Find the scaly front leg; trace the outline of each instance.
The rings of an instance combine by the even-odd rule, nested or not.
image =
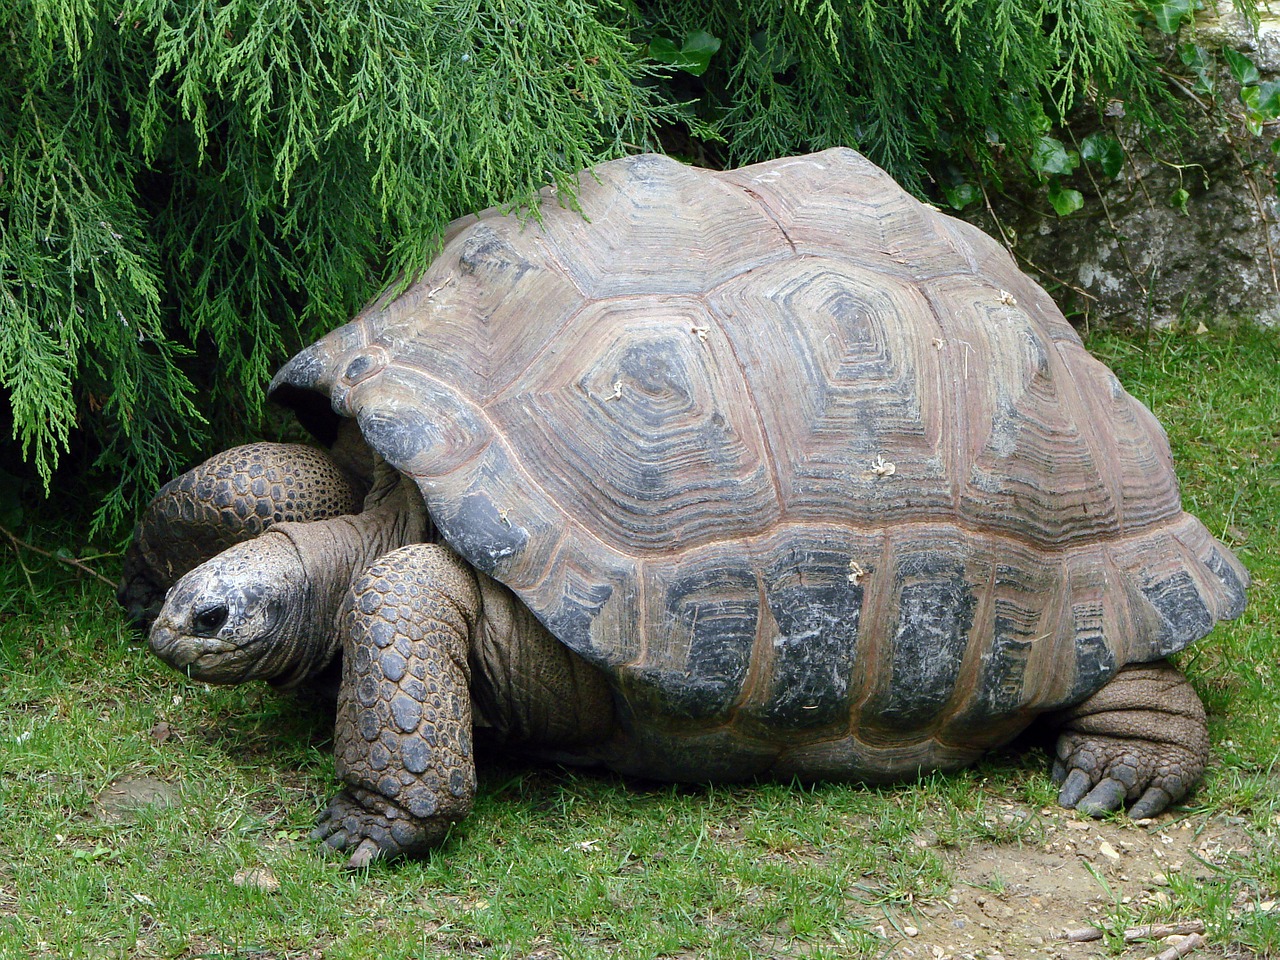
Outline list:
[[[444,837],[451,826],[470,812],[475,790],[468,652],[481,607],[475,576],[453,552],[440,545],[419,544],[400,548],[380,558],[354,581],[339,618],[343,641],[343,675],[336,727],[336,764],[338,776],[348,785],[331,800],[313,835],[335,849],[351,851],[348,866],[363,867],[378,857],[420,856]]]

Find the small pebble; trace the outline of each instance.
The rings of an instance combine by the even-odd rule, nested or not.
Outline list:
[[[280,887],[279,881],[271,870],[266,867],[256,867],[238,870],[233,877],[233,884],[239,887],[254,889],[264,893],[275,893]]]

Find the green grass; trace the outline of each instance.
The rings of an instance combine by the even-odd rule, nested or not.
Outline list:
[[[186,680],[147,657],[121,624],[108,589],[28,553],[36,596],[11,552],[0,558],[0,956],[237,958],[608,957],[883,957],[894,924],[921,907],[943,902],[958,883],[951,860],[981,847],[1036,848],[1046,837],[1041,811],[1054,798],[1043,751],[1005,752],[970,770],[895,789],[769,784],[702,789],[657,785],[494,759],[483,766],[475,814],[429,859],[350,874],[306,837],[314,817],[334,787],[327,718],[262,686],[220,690]],[[1280,914],[1240,911],[1241,900],[1263,901],[1280,894],[1279,803],[1280,687],[1276,664],[1280,538],[1280,335],[1251,331],[1156,334],[1149,342],[1101,335],[1090,343],[1169,429],[1188,507],[1243,557],[1255,579],[1248,613],[1197,645],[1182,660],[1210,708],[1214,759],[1205,783],[1176,815],[1196,829],[1211,820],[1231,820],[1251,841],[1196,874],[1171,874],[1163,904],[1115,903],[1113,919],[1126,923],[1201,916],[1225,956],[1280,952]],[[96,799],[117,778],[149,775],[178,787],[178,803],[113,817],[101,815]],[[280,883],[273,894],[234,884],[237,870],[266,866]],[[998,896],[1005,880],[993,874],[983,888]],[[1032,811],[1026,818],[1001,817],[1010,807]],[[41,544],[60,545],[56,529]]]

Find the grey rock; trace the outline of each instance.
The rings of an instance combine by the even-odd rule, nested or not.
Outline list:
[[[1277,162],[1269,147],[1280,131],[1268,128],[1258,137],[1244,129],[1237,88],[1224,68],[1219,75],[1218,104],[1188,88],[1177,92],[1191,131],[1176,145],[1145,147],[1138,126],[1116,104],[1105,131],[1121,140],[1131,161],[1111,183],[1097,169],[1076,171],[1068,184],[1085,194],[1085,208],[1066,217],[1056,217],[1043,195],[992,197],[994,217],[984,209],[967,216],[996,238],[1005,238],[1022,267],[1037,277],[1076,321],[1162,327],[1182,317],[1248,319],[1269,325],[1280,321],[1280,212],[1273,178]],[[1265,11],[1257,31],[1229,3],[1221,3],[1216,17],[1197,23],[1194,41],[1212,51],[1227,45],[1251,58],[1267,80],[1280,76],[1280,12]],[[1096,109],[1083,108],[1071,129],[1078,142],[1100,128]],[[1188,193],[1185,209],[1177,208],[1171,199],[1179,189]],[[1174,42],[1169,39],[1167,56],[1181,73]]]

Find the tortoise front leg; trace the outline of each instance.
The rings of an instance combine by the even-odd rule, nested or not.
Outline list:
[[[376,858],[421,855],[443,838],[451,826],[470,812],[475,790],[468,652],[481,605],[475,577],[453,552],[440,545],[420,544],[404,547],[383,556],[354,581],[339,619],[343,640],[343,675],[336,726],[336,770],[347,786],[331,800],[312,835],[336,849],[352,851],[347,865],[358,869]]]
[[[1062,724],[1053,776],[1061,786],[1059,804],[1095,817],[1118,808],[1132,802],[1129,812],[1133,818],[1152,817],[1184,797],[1201,778],[1208,756],[1208,734],[1203,704],[1185,677],[1168,662],[1129,665],[1092,697],[1056,717]]]

